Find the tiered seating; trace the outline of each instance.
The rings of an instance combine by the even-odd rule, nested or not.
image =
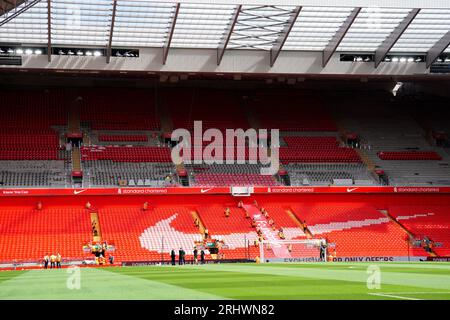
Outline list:
[[[134,182],[137,186],[156,186],[163,182],[166,177],[171,174],[174,174],[176,170],[172,163],[141,163],[115,162],[108,160],[98,160],[94,161],[86,161],[84,164],[84,171],[89,173],[90,181],[92,185],[105,186],[117,186],[120,180],[124,180],[128,183]]]
[[[244,114],[237,98],[234,94],[228,91],[222,90],[173,89],[162,92],[162,97],[169,109],[173,123],[174,129],[179,128],[184,128],[193,131],[194,121],[201,120],[203,129],[214,128],[224,131],[227,129],[238,128],[247,129],[249,125]]]
[[[29,260],[36,261],[41,261],[46,254],[55,254],[59,252],[64,259],[81,259],[85,256],[83,252],[83,245],[91,240],[91,230],[89,214],[85,210],[72,208],[68,209],[64,208],[51,208],[38,211],[30,209],[8,208],[2,208],[0,211],[0,261],[25,261]]]
[[[290,163],[319,163],[323,162],[334,163],[360,163],[361,160],[358,154],[354,149],[345,147],[340,147],[337,138],[333,136],[284,136],[283,139],[288,146],[280,146],[279,153],[281,162],[285,164]]]
[[[336,243],[336,249],[337,255],[342,257],[365,256],[408,256],[408,241],[405,232],[393,223],[388,218],[372,207],[364,203],[337,203],[329,202],[325,203],[313,203],[305,205],[297,205],[291,206],[299,218],[306,221],[309,229],[316,238],[325,238],[331,243]]]
[[[358,101],[349,98],[350,103],[339,114],[341,126],[352,132],[357,132],[362,141],[363,151],[372,163],[382,169],[389,178],[389,184],[395,186],[441,186],[450,184],[450,176],[448,168],[449,158],[441,151],[442,163],[439,157],[437,148],[431,146],[425,137],[425,132],[416,121],[420,118],[413,118],[410,113],[414,106],[409,103],[405,105],[395,103],[389,108],[389,97],[378,94],[362,98]],[[432,103],[426,102],[427,110],[436,108]],[[426,152],[425,157],[421,156],[422,152]],[[363,104],[366,108],[360,108]],[[434,151],[437,153],[427,154]],[[440,115],[440,112],[433,112]],[[395,155],[391,159],[390,155]]]
[[[438,160],[442,160],[442,157],[440,155],[433,151],[406,151],[388,152],[382,151],[378,153],[379,158],[383,160]]]
[[[403,257],[414,254],[409,245],[408,240],[403,232],[396,226],[391,223],[386,224],[370,226],[371,227],[353,228],[347,231],[336,231],[324,235],[330,243],[336,243],[336,255],[342,257],[384,257],[388,256]],[[420,254],[421,257],[427,254]]]
[[[251,227],[251,221],[245,218],[243,210],[236,207],[235,208],[235,204],[228,206],[211,204],[197,207],[197,210],[202,220],[210,231],[213,236],[218,234],[220,235],[236,233],[247,233],[255,230]],[[226,208],[230,208],[230,213],[229,217],[226,217],[224,211],[225,213]]]
[[[204,173],[200,173],[195,175],[195,181],[196,185],[201,186],[207,186],[211,187],[222,186],[273,186],[277,185],[277,183],[272,176],[263,175],[255,174],[226,174]]]
[[[35,149],[22,150],[14,149],[0,149],[0,159],[5,160],[54,160],[58,159],[58,154],[56,149],[52,150],[48,150],[42,149],[41,150]]]
[[[367,167],[361,163],[294,163],[290,164],[284,165],[284,167],[289,173],[292,185],[332,185],[335,179],[351,179],[355,184],[362,185],[373,185],[375,182],[368,171]]]
[[[143,213],[140,208],[132,207],[114,207],[102,209],[99,215],[103,239],[113,242],[116,246],[116,250],[114,254],[117,262],[128,261],[161,261],[161,250],[164,242],[163,256],[166,261],[170,260],[170,253],[171,249],[178,251],[179,247],[183,247],[189,257],[192,255],[192,249],[194,245],[194,241],[202,238],[194,224],[192,216],[187,208],[183,206],[160,206]]]
[[[342,147],[337,147],[334,149],[325,149],[321,150],[319,149],[312,150],[308,149],[300,149],[285,147],[280,147],[279,152],[280,158],[282,163],[314,162],[336,162],[353,163],[357,163],[362,162],[358,154],[354,149]]]
[[[236,160],[241,160],[246,162],[253,161],[257,162],[262,160],[267,161],[267,158],[263,158],[267,153],[267,151],[263,153],[261,157],[259,155],[260,149],[252,147],[241,147],[239,148],[235,146],[233,151],[233,147],[224,146],[222,150],[222,154],[216,152],[216,149],[209,148],[206,146],[201,147],[203,148],[197,147],[198,148],[192,147],[191,150],[191,156],[187,158],[192,161],[195,160],[210,161],[217,160],[221,160],[224,162],[228,159]],[[186,150],[181,150],[180,155],[184,157]],[[201,150],[201,154],[195,149]],[[220,149],[217,150],[220,152]]]
[[[106,89],[85,90],[80,92],[80,97],[82,98],[81,121],[90,123],[91,129],[98,130],[154,130],[159,128],[159,123],[155,108],[155,98],[152,91],[133,89],[131,90],[114,88],[114,90]]]
[[[264,208],[268,213],[271,219],[273,219],[274,223],[277,228],[281,227],[284,228],[299,228],[299,226],[287,213],[283,203],[277,203],[271,204],[271,203],[267,205],[265,204],[261,204],[261,207],[265,207]]]
[[[0,130],[0,160],[54,160],[58,159],[58,155],[59,139],[56,131],[52,130],[51,126],[60,125],[64,125],[67,121],[63,99],[59,92],[45,93],[38,91],[27,91],[25,95],[22,91],[6,91],[0,93],[0,105],[9,106],[8,111],[0,113],[0,122],[2,126]]]
[[[83,161],[100,160],[111,160],[119,162],[171,162],[171,153],[169,147],[149,147],[141,146],[135,147],[113,146],[108,146],[104,147],[81,147],[82,159]]]
[[[323,137],[317,136],[284,136],[283,139],[289,147],[294,147],[297,149],[334,149],[338,146],[338,142],[336,137],[328,136]]]
[[[144,135],[110,135],[102,134],[98,136],[99,141],[108,142],[144,142],[148,141],[148,136]]]
[[[321,103],[317,97],[306,96],[301,94],[296,94],[279,91],[275,93],[258,93],[248,99],[248,104],[252,112],[259,121],[262,128],[277,129],[284,131],[336,131],[336,125],[329,115],[321,109]]]
[[[389,208],[389,213],[418,238],[428,237],[430,240],[443,245],[433,249],[439,256],[450,256],[450,220],[449,211],[450,207],[447,205],[436,206],[416,205],[391,205]],[[416,214],[417,218],[407,218]]]
[[[224,212],[227,207],[222,205],[216,205],[212,204],[198,207],[197,210],[203,222],[208,229],[213,239],[223,240],[228,249],[223,249],[222,251],[227,259],[245,259],[249,253],[247,250],[247,243],[253,244],[257,237],[255,229],[251,227],[251,221],[245,218],[244,211],[235,207],[235,204],[228,207],[230,210],[229,218],[225,216]]]

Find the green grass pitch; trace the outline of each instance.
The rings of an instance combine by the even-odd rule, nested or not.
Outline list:
[[[367,281],[372,274],[369,263],[314,263],[292,264],[221,264],[194,266],[189,265],[181,266],[87,268],[68,271],[68,269],[54,270],[8,271],[0,272],[0,299],[178,299],[198,300],[215,299],[383,299],[395,300],[450,299],[450,263],[378,263],[371,266],[378,266],[380,273],[375,273],[375,277],[381,280],[379,288],[368,288]]]

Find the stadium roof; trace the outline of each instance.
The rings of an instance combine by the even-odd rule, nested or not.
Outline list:
[[[415,54],[427,55],[427,67],[443,52],[450,52],[450,1],[446,0],[326,0],[272,0],[268,1],[254,0],[228,0],[216,1],[198,0],[160,1],[148,0],[30,0],[20,1],[0,1],[0,7],[4,9],[9,2],[8,11],[0,9],[0,45],[16,44],[27,45],[88,47],[106,48],[109,56],[112,48],[164,48],[163,63],[165,63],[170,49],[217,49],[217,64],[221,63],[225,50],[241,49],[270,52],[270,67],[275,63],[280,52],[322,52],[324,67],[335,52],[374,53],[376,67],[388,53]],[[12,3],[18,4],[16,8],[11,10]]]

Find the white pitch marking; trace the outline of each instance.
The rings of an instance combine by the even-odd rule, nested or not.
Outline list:
[[[386,297],[395,298],[405,300],[421,300],[421,299],[409,297],[406,297],[395,295],[380,293],[368,293],[369,295],[373,295],[377,296]]]

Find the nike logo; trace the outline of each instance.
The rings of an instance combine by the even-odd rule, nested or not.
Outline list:
[[[359,188],[347,188],[347,192],[351,192]]]
[[[213,189],[211,188],[207,189],[201,189],[200,191],[201,193],[205,193]]]
[[[86,191],[86,189],[82,190],[78,190],[80,191],[74,190],[74,194],[76,195]]]

